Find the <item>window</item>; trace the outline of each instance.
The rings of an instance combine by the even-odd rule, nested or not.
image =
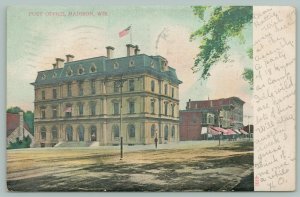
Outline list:
[[[57,118],[57,107],[52,107],[52,118]]]
[[[73,130],[72,126],[67,126],[66,131],[67,142],[68,141],[73,141]]]
[[[52,91],[53,95],[53,99],[57,99],[57,89],[53,89]]]
[[[58,134],[57,127],[55,126],[53,127],[52,128],[52,140],[57,140],[58,136]]]
[[[135,113],[135,103],[131,101],[130,103],[129,101],[129,113],[131,114]]]
[[[42,100],[45,100],[45,91],[43,89],[42,94]]]
[[[167,140],[168,140],[168,126],[166,125],[164,129],[164,139]]]
[[[96,126],[92,125],[94,126],[91,126],[90,133],[90,137],[91,141],[96,141],[97,139],[97,130]]]
[[[134,86],[134,80],[129,80],[129,91],[134,91],[135,87]]]
[[[41,140],[46,140],[46,129],[47,128],[43,127],[41,129]]]
[[[169,103],[165,102],[165,116],[169,115],[168,114],[168,104]]]
[[[96,114],[96,103],[91,103],[90,106],[90,111],[92,116],[95,116]]]
[[[119,103],[113,103],[114,114],[116,115],[119,114]]]
[[[128,134],[130,138],[134,138],[135,136],[135,126],[133,125],[129,125],[128,128]]]
[[[116,80],[114,83],[114,93],[120,92],[119,91],[119,84]]]
[[[83,96],[83,81],[78,81],[78,86],[79,96]]]
[[[173,99],[174,97],[174,88],[172,86],[172,93],[171,91],[172,97]]]
[[[113,130],[113,134],[114,138],[119,138],[119,126],[117,125],[113,125],[112,130]]]
[[[134,61],[132,59],[129,63],[129,67],[131,67],[135,65]]]
[[[172,117],[174,117],[175,105],[174,103],[172,106]]]
[[[71,85],[73,84],[69,83],[67,85],[67,94],[69,97],[72,96],[72,89]]]
[[[93,64],[90,69],[90,73],[91,71],[92,73],[96,72],[96,68],[95,64]]]
[[[82,67],[78,69],[78,74],[81,75],[84,73],[84,69]]]
[[[83,103],[80,103],[78,104],[79,116],[83,116]]]
[[[166,96],[168,93],[168,85],[166,84],[164,86],[164,90]]]
[[[72,106],[71,105],[67,105],[64,111],[65,113],[65,117],[72,117]]]
[[[151,82],[151,91],[154,92],[155,90],[155,81],[153,79]]]
[[[171,135],[172,138],[176,137],[175,136],[175,126],[172,126]]]
[[[119,67],[119,65],[116,61],[113,66],[115,68],[113,69],[118,69]]]
[[[151,138],[154,138],[155,136],[155,132],[156,128],[155,130],[155,126],[156,125],[152,124],[151,129]]]
[[[71,76],[73,73],[74,72],[70,69],[72,68],[68,68],[67,72],[67,76]]]
[[[92,81],[91,79],[91,94],[94,95],[96,93],[95,80],[94,78]]]
[[[41,78],[42,80],[46,79],[46,75],[43,73]]]
[[[41,109],[41,118],[44,119],[46,118],[45,113],[45,109],[43,109],[45,108]]]
[[[154,114],[155,112],[155,102],[153,101],[151,101],[151,114]]]
[[[202,124],[206,124],[207,122],[207,113],[203,113],[201,114],[202,118]]]
[[[78,128],[78,133],[79,141],[84,141],[84,128],[81,124]]]
[[[150,65],[153,69],[155,66],[154,61],[151,61]]]

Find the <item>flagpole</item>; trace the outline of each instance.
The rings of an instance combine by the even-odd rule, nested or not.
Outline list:
[[[130,44],[132,44],[132,26],[131,24],[130,33]]]

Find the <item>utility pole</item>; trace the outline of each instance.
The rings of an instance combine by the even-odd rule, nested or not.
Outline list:
[[[221,113],[221,109],[219,112],[219,128],[221,128],[221,117],[222,119]],[[220,144],[221,138],[220,140],[221,136],[221,132],[219,132],[219,150],[220,148]]]
[[[121,133],[120,137],[121,135],[120,140],[120,160],[124,159],[123,158],[123,143],[122,128],[122,109],[123,105],[122,103],[123,99],[123,95],[122,88],[123,90],[123,85],[126,80],[122,78],[123,76],[123,75],[122,73],[120,80],[118,80],[118,86],[120,89],[120,135]]]
[[[247,115],[244,116],[247,118],[248,129],[249,135],[249,142],[251,137],[250,127],[249,118],[253,116]]]

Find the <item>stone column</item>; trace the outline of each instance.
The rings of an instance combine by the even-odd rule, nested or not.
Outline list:
[[[105,120],[102,125],[103,139],[103,145],[108,145],[107,138],[107,123]]]

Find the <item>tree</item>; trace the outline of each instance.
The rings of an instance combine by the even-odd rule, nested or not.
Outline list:
[[[253,11],[252,6],[226,6],[222,7],[220,6],[216,7],[206,6],[197,6],[193,7],[194,14],[204,23],[200,28],[191,34],[190,39],[191,41],[197,38],[201,38],[199,47],[200,51],[197,55],[195,59],[194,65],[192,68],[194,72],[201,72],[201,79],[207,79],[210,75],[209,71],[210,71],[212,65],[213,65],[220,61],[226,62],[229,56],[227,53],[231,47],[227,44],[230,38],[237,37],[243,40],[242,32],[247,24],[252,23],[253,15]],[[248,81],[250,85],[253,84],[253,73],[252,69],[245,69],[243,75],[244,79]],[[252,50],[248,50],[248,55],[251,59],[252,55]],[[251,52],[251,57],[249,56],[249,52]],[[250,77],[252,72],[252,78]]]
[[[11,108],[7,109],[7,113],[11,113],[18,114],[19,112],[23,112],[24,114],[23,116],[24,120],[27,124],[29,128],[30,133],[33,134],[34,134],[34,113],[31,111],[26,111],[26,112],[19,107],[17,106],[13,107],[9,107]]]

